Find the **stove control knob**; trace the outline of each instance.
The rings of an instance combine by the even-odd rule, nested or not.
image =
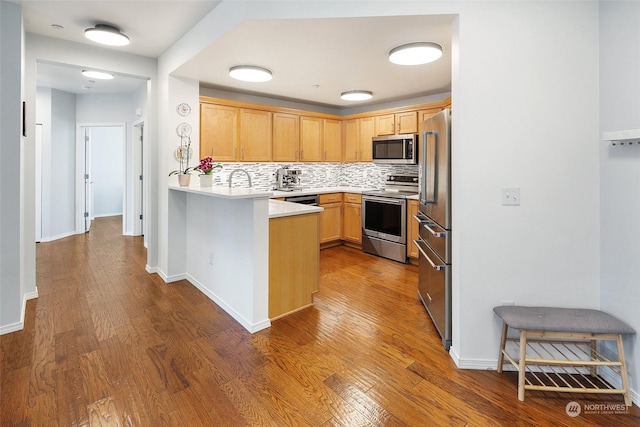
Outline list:
[[[414,177],[413,180],[413,182],[418,182],[418,178],[416,177]]]
[[[392,181],[396,178],[392,176],[388,177],[389,182],[390,181]]]

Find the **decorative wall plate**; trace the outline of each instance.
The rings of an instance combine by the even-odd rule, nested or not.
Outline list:
[[[190,114],[191,110],[191,108],[189,104],[185,103],[180,103],[177,107],[176,109],[178,114],[181,116],[186,116]]]
[[[191,147],[188,148],[184,146],[177,146],[175,152],[174,151],[175,158],[179,161],[188,161],[188,160],[193,158],[193,151]]]
[[[191,135],[192,131],[192,126],[187,123],[181,123],[177,126],[176,131],[179,137],[187,137]]]

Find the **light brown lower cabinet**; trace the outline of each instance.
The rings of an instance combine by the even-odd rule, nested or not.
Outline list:
[[[319,195],[319,206],[325,209],[319,214],[320,232],[320,244],[327,248],[327,244],[334,243],[339,244],[342,233],[342,193],[329,193]]]
[[[343,214],[342,223],[343,231],[342,238],[345,242],[349,242],[358,245],[362,245],[362,233],[361,210],[361,195],[353,193],[344,193],[343,206]]]
[[[407,257],[417,259],[419,256],[418,250],[413,241],[419,239],[419,225],[417,221],[413,218],[418,212],[418,201],[410,199],[407,204]]]
[[[269,219],[269,305],[268,312],[269,318],[273,320],[312,305],[312,294],[318,290],[319,276],[319,252],[318,213],[307,214],[275,218]]]

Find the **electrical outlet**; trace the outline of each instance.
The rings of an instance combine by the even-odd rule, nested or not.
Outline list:
[[[514,188],[502,188],[502,206],[520,206],[520,187]]]
[[[209,260],[209,264],[212,265],[213,265],[213,253],[211,252],[208,253]]]

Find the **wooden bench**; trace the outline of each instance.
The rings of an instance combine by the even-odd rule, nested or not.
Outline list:
[[[543,307],[499,306],[492,309],[503,321],[497,371],[502,372],[506,357],[518,371],[518,399],[523,402],[525,390],[589,393],[623,394],[626,406],[632,405],[622,342],[622,334],[636,334],[632,327],[616,318],[599,310]],[[617,346],[617,360],[611,360],[599,352],[596,343],[601,340],[615,341]],[[598,374],[601,367],[607,367],[620,376],[622,388],[614,388]],[[508,342],[513,342],[519,354],[512,356],[507,352],[506,346]],[[519,331],[519,338],[507,338],[508,327]]]

